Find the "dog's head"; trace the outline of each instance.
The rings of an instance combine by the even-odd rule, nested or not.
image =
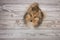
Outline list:
[[[28,11],[32,12],[36,12],[39,11],[39,4],[35,2],[36,3],[31,4],[29,8],[28,7]]]

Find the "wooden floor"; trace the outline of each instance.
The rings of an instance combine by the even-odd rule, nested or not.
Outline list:
[[[0,0],[0,40],[60,40],[60,0]],[[42,24],[43,25],[38,26],[40,27],[36,29],[30,29],[25,26],[23,21],[23,17],[26,11],[30,4],[35,3],[33,2],[38,2],[39,4],[39,6],[42,10],[42,12],[43,10],[46,15]]]

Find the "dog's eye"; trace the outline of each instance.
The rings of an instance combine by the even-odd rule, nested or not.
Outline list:
[[[37,16],[33,17],[36,18],[36,17]]]

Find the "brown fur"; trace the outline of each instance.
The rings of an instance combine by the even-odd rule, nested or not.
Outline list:
[[[39,9],[39,4],[38,3],[34,3],[31,5],[30,6],[27,11],[25,15],[24,16],[24,23],[26,24],[30,22],[32,22],[34,26],[34,27],[38,27],[42,22],[44,17],[44,15],[40,8]]]

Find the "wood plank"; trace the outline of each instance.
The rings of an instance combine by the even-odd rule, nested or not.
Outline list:
[[[0,0],[0,40],[60,40],[60,0]],[[23,17],[30,4],[34,3],[32,2],[38,2],[39,3],[39,7],[41,8],[44,13],[46,13],[46,17],[44,19],[42,24],[36,29],[31,29],[25,26],[24,24]]]

